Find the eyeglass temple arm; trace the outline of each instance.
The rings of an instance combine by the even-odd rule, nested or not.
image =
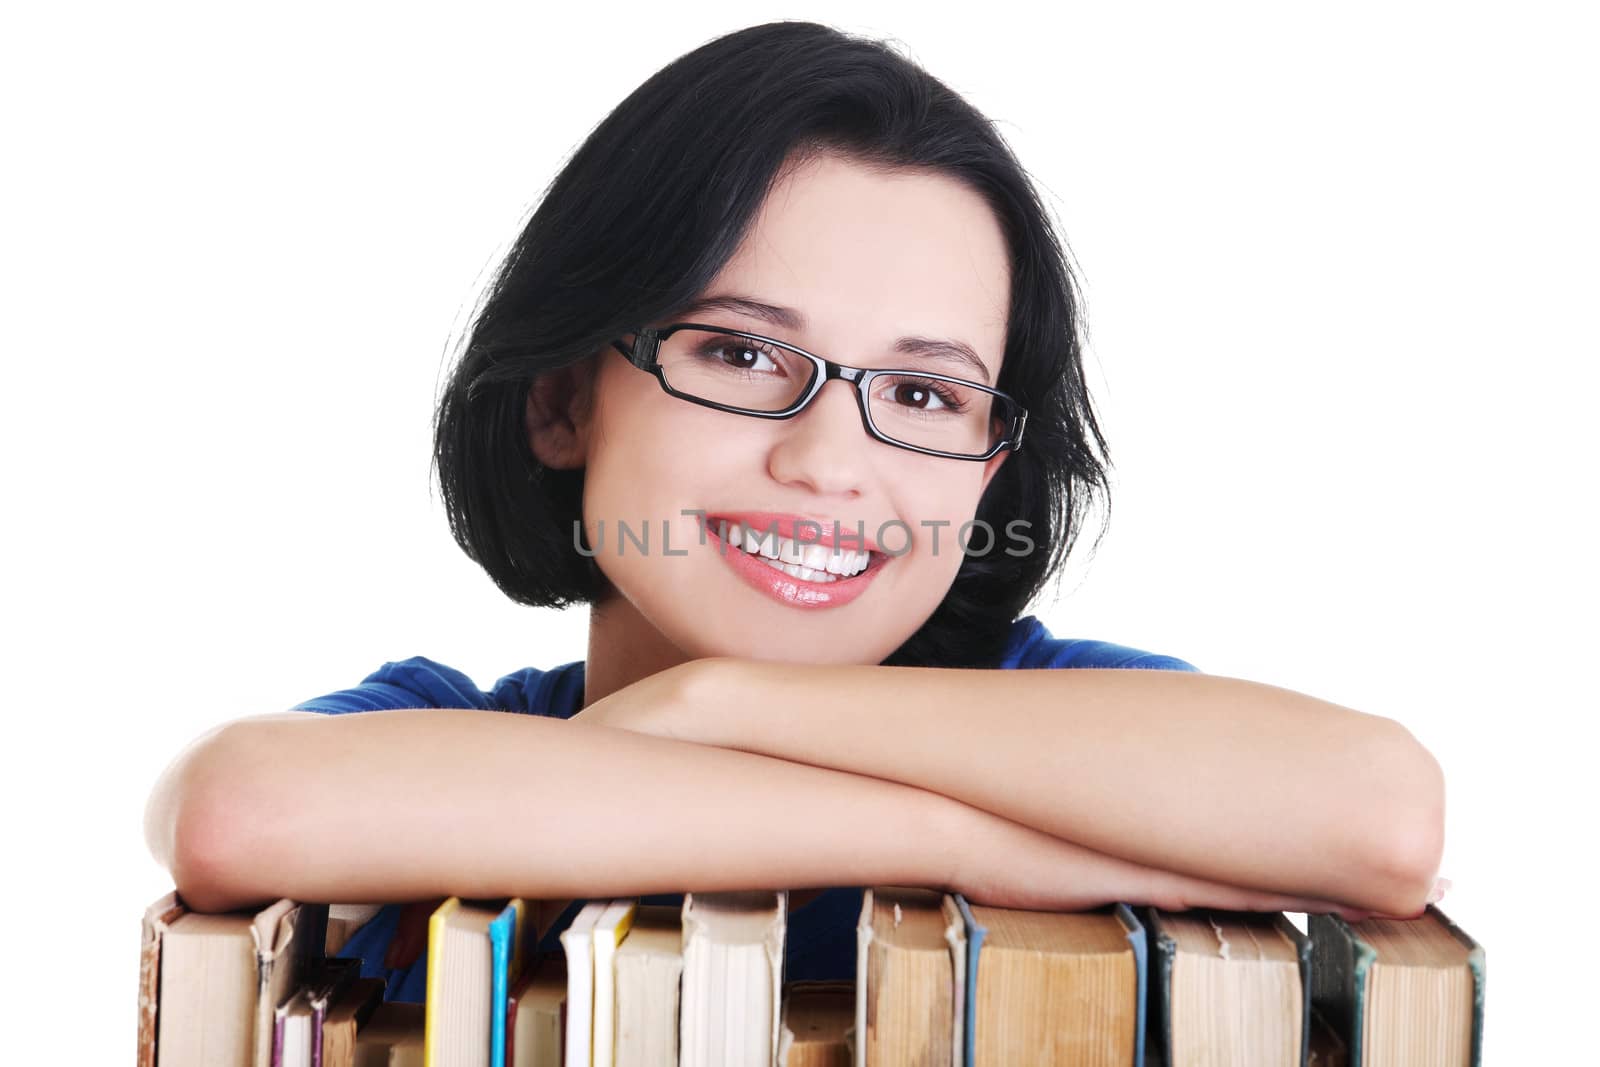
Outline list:
[[[612,340],[613,346],[627,358],[632,364],[646,370],[646,361],[640,357],[638,343],[629,344],[620,339]],[[643,337],[642,332],[639,337]]]

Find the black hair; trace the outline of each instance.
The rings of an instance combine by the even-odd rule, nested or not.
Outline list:
[[[1025,172],[989,120],[937,79],[884,43],[805,21],[777,21],[732,32],[688,52],[647,79],[596,127],[553,180],[491,281],[439,403],[435,421],[434,459],[453,537],[505,594],[518,603],[557,608],[598,601],[612,589],[591,554],[577,552],[572,538],[581,517],[584,470],[547,468],[532,454],[524,427],[525,401],[534,379],[609,350],[612,341],[671,314],[702,293],[739,246],[774,181],[822,153],[882,171],[920,169],[953,178],[985,198],[1000,225],[1010,254],[1010,302],[1004,358],[997,385],[1029,410],[1022,448],[999,466],[974,515],[996,533],[993,552],[967,554],[941,605],[883,665],[994,667],[1013,622],[1064,563],[1097,496],[1109,502],[1108,453],[1083,380],[1077,288],[1062,246]],[[1018,519],[1035,547],[1024,555],[1004,531]]]

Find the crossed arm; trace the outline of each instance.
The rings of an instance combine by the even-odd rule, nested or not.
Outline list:
[[[595,702],[569,721],[462,709],[381,711],[339,717],[292,711],[232,721],[196,740],[160,776],[146,809],[147,841],[191,907],[215,912],[284,897],[335,902],[414,901],[449,895],[549,898],[740,888],[886,884],[944,885],[983,903],[1070,910],[1112,900],[1189,907],[1417,914],[1431,885],[1442,834],[1442,785],[1435,761],[1398,724],[1257,683],[1183,673],[1130,670],[979,671],[790,665],[714,658],[666,669]]]
[[[992,670],[789,664],[724,657],[694,661],[684,700],[650,705],[598,702],[575,717],[661,736],[823,767],[920,787],[1099,853],[1212,881],[1340,902],[1388,915],[1416,915],[1432,890],[1443,845],[1444,788],[1442,772],[1432,755],[1399,723],[1263,683],[1198,673],[1128,669]]]

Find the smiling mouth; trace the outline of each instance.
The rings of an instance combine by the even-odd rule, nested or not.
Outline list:
[[[748,553],[744,549],[728,545],[728,551],[743,553],[754,561],[764,564],[770,569],[801,581],[806,581],[827,585],[857,580],[879,568],[889,558],[879,553],[869,552],[867,564],[860,570],[848,575],[842,575],[824,570],[820,571],[770,558],[760,553]]]
[[[760,551],[752,551],[742,545],[733,544],[722,536],[720,531],[739,524],[734,520],[707,514],[701,524],[724,555],[736,553],[754,562],[759,562],[771,570],[799,581],[822,585],[833,585],[855,581],[880,569],[891,557],[885,554],[871,549],[851,550],[866,553],[866,561],[860,570],[847,574],[809,567],[769,556]],[[784,539],[790,545],[800,544],[788,539]]]

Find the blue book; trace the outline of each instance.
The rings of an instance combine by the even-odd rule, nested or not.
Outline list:
[[[520,975],[522,962],[522,944],[526,910],[525,900],[513,897],[488,927],[491,955],[490,1067],[505,1067],[507,1019],[510,987]]]

